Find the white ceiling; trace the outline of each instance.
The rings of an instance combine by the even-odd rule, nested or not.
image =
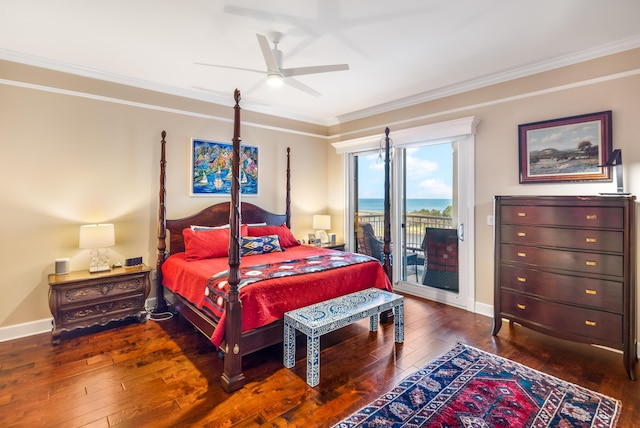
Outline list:
[[[331,124],[466,90],[640,46],[640,0],[303,0],[0,0],[0,58],[230,105],[234,88],[242,90],[242,107],[321,124]],[[277,88],[261,85],[263,74],[197,65],[193,62],[206,62],[243,68],[266,69],[255,33],[267,35],[274,30],[284,34],[279,47],[284,53],[284,67],[348,63],[351,70],[296,77],[299,81],[323,94],[317,98],[288,86]]]

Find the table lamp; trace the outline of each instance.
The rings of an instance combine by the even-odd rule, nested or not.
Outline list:
[[[110,265],[108,247],[115,246],[115,233],[113,224],[92,224],[80,226],[80,230],[79,247],[85,249],[91,249],[89,272],[93,273],[107,271],[111,270]]]
[[[331,221],[329,215],[313,215],[313,229],[316,229],[316,237],[323,243],[328,243],[329,239],[326,230],[331,229]]]

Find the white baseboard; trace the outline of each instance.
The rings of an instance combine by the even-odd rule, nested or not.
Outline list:
[[[11,340],[52,331],[52,324],[53,318],[47,318],[45,319],[4,327],[0,327],[0,342],[3,342]]]
[[[0,327],[0,342],[2,342],[38,334],[50,332],[52,331],[52,327],[53,317],[44,319],[5,327]],[[145,304],[147,309],[155,307],[156,297],[145,300]]]
[[[494,314],[494,310],[493,305],[492,305],[476,302],[475,305],[474,312],[483,315],[493,318]]]

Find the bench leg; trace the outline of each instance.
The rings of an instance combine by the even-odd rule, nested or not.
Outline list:
[[[285,322],[284,325],[284,336],[283,363],[285,367],[290,368],[295,367],[295,329],[292,324]]]
[[[376,331],[378,330],[379,318],[379,314],[377,313],[375,314],[370,316],[369,330],[372,331]]]
[[[394,322],[395,338],[396,343],[404,343],[404,305],[405,304],[401,303],[395,307],[395,318]]]
[[[320,336],[307,336],[307,382],[311,387],[315,387],[319,383],[320,361]]]

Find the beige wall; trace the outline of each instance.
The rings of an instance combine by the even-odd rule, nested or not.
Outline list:
[[[613,110],[613,147],[622,149],[626,179],[625,190],[636,194],[640,193],[640,176],[637,169],[640,164],[640,151],[636,148],[637,122],[635,118],[640,112],[640,106],[631,94],[640,94],[640,75],[628,77],[529,98],[478,110],[478,114],[482,120],[478,134],[476,150],[476,296],[477,301],[493,305],[493,266],[492,227],[486,225],[486,217],[493,212],[492,198],[496,195],[523,194],[530,195],[546,194],[551,195],[592,195],[601,192],[615,192],[615,183],[597,184],[582,183],[562,184],[519,184],[517,124],[607,110]]]
[[[640,48],[619,54],[449,97],[432,101],[386,114],[371,117],[331,127],[330,135],[339,135],[331,141],[341,141],[371,135],[376,128],[380,137],[384,136],[384,126],[390,126],[392,138],[394,130],[402,129],[475,115],[480,119],[475,138],[475,287],[476,303],[493,306],[493,228],[487,224],[487,216],[493,214],[493,196],[514,194],[537,195],[592,194],[615,191],[615,183],[519,184],[518,149],[518,124],[533,122],[607,110],[613,110],[613,147],[623,149],[625,191],[640,195],[640,133],[638,123],[640,115]],[[343,185],[344,178],[332,164],[329,188],[338,188]],[[342,157],[333,153],[330,162],[341,165]]]
[[[178,217],[222,199],[188,196],[187,174],[190,136],[226,141],[231,139],[232,108],[92,80],[0,61],[0,181],[0,196],[3,205],[0,232],[4,244],[0,249],[0,328],[50,318],[47,302],[47,275],[53,271],[54,258],[71,257],[71,269],[85,269],[88,264],[88,252],[78,249],[78,227],[86,222],[115,222],[117,244],[112,250],[112,260],[141,255],[146,263],[155,266],[160,131],[167,130],[167,216]],[[636,194],[640,193],[640,154],[637,123],[640,116],[640,49],[387,113],[326,128],[243,111],[242,142],[260,146],[260,195],[252,200],[270,210],[283,211],[285,154],[288,146],[292,149],[292,190],[293,232],[301,239],[311,230],[311,213],[332,213],[332,231],[343,237],[344,187],[343,160],[328,143],[371,134],[370,129],[398,129],[474,115],[481,119],[476,136],[475,277],[477,302],[491,306],[493,302],[492,228],[486,224],[494,195],[517,194],[592,194],[613,189],[614,184],[519,184],[517,124],[613,109],[613,146],[623,150],[626,190]],[[61,94],[58,88],[76,92]]]
[[[161,130],[167,130],[167,216],[176,218],[229,198],[189,197],[188,190],[189,144],[192,137],[231,142],[233,107],[213,105],[125,87],[4,62],[0,62],[0,79],[12,80],[0,85],[0,196],[3,208],[0,235],[5,243],[0,250],[0,328],[49,318],[47,275],[53,272],[55,257],[71,257],[71,270],[87,269],[89,252],[78,248],[79,225],[92,222],[114,222],[116,230],[116,246],[111,249],[111,261],[122,261],[128,257],[143,256],[144,262],[155,268]],[[311,214],[326,211],[327,175],[327,139],[317,132],[327,132],[324,128],[265,116],[243,110],[242,142],[259,146],[259,196],[245,198],[275,212],[285,213],[286,148],[291,146],[292,206],[292,230],[299,238],[311,231]],[[42,87],[22,87],[23,83]]]

